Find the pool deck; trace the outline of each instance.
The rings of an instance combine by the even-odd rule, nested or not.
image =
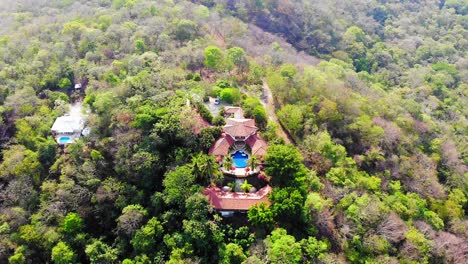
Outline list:
[[[259,170],[257,167],[254,171],[250,170],[247,172],[246,173],[245,168],[249,167],[248,164],[247,166],[239,168],[236,167],[235,170],[225,170],[225,169],[221,167],[223,174],[228,174],[233,175],[238,178],[244,178],[249,177],[259,172]],[[228,154],[232,156],[239,151],[240,151],[247,155],[246,162],[250,158],[251,154],[248,151],[244,150],[233,150]],[[233,157],[234,163],[234,167],[235,165],[235,161]]]
[[[246,172],[245,169],[246,168],[237,168],[234,170],[225,170],[224,167],[221,171],[225,174],[232,175],[238,178],[245,178],[259,173],[259,170],[257,169],[253,171],[249,170],[251,171]]]

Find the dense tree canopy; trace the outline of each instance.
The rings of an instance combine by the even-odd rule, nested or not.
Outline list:
[[[0,263],[467,263],[468,250],[467,59],[466,0],[434,1],[283,1],[271,0],[237,1],[211,0],[176,1],[154,0],[0,0]],[[246,193],[269,183],[273,189],[268,201],[232,218],[220,218],[201,191],[210,185],[233,184],[221,174],[216,158],[206,154],[221,133],[225,115],[208,98],[220,97],[220,104],[242,106],[246,117],[254,119],[262,137],[269,141],[266,156],[250,158],[248,166],[263,171],[239,184]],[[71,113],[80,103],[89,134],[65,146],[59,146],[50,130],[56,118]],[[226,160],[222,167],[230,169],[233,160]]]

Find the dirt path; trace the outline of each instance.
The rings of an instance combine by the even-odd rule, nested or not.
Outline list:
[[[82,111],[82,101],[76,101],[70,105],[70,109],[69,114],[71,116],[83,116]]]
[[[279,126],[277,131],[277,135],[281,138],[283,138],[286,143],[291,145],[293,141],[288,135],[284,129],[281,125],[277,117],[275,110],[275,105],[273,96],[271,91],[266,81],[267,80],[263,80],[263,93],[261,97],[261,102],[265,108],[270,121],[274,122],[275,123]]]

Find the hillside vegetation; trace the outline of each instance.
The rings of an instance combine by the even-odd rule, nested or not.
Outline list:
[[[464,0],[430,1],[380,1],[192,0],[0,0],[0,263],[420,263],[468,263],[468,60],[468,9]],[[220,181],[214,157],[207,155],[208,149],[220,135],[224,119],[219,115],[212,115],[202,104],[209,96],[221,98],[226,103],[242,106],[247,118],[253,118],[269,144],[265,171],[273,188],[270,208],[262,205],[251,208],[246,215],[224,218],[214,213],[202,191],[211,182]],[[91,134],[64,148],[58,145],[50,132],[54,119],[69,112],[69,103],[82,100]],[[271,121],[261,103],[265,83],[271,88],[279,124]],[[284,129],[296,144],[285,144],[277,129]],[[83,92],[72,89],[75,83],[83,84]]]

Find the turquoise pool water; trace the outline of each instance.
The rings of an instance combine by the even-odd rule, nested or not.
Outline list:
[[[244,168],[248,166],[247,161],[249,157],[248,156],[245,152],[241,151],[236,151],[235,153],[231,155],[233,159],[234,165],[237,168]]]
[[[60,137],[59,139],[59,143],[61,144],[65,144],[70,143],[71,139],[70,137]]]

